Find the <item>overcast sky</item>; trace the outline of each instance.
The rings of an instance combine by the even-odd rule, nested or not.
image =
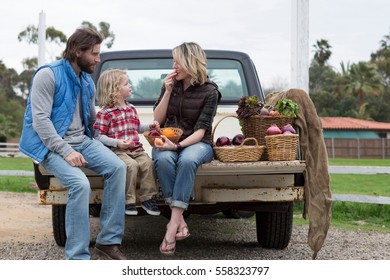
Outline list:
[[[132,49],[171,48],[185,41],[196,41],[204,48],[213,49],[226,49],[243,51],[249,54],[255,63],[264,87],[269,87],[276,83],[288,84],[290,80],[290,68],[291,0],[195,0],[191,1],[181,0],[113,0],[107,1],[85,0],[11,0],[0,9],[0,59],[9,68],[15,68],[19,73],[22,69],[21,59],[38,55],[38,46],[17,41],[17,35],[29,25],[38,26],[40,11],[46,14],[46,26],[52,26],[69,36],[84,21],[88,21],[97,26],[99,22],[104,21],[109,23],[116,37],[112,50]],[[341,61],[350,63],[370,60],[370,54],[379,48],[379,41],[389,34],[390,22],[390,0],[310,0],[310,29],[310,60],[313,56],[313,44],[320,39],[327,39],[332,47],[331,65],[338,69]],[[60,54],[63,49],[47,48],[47,63],[53,57]]]

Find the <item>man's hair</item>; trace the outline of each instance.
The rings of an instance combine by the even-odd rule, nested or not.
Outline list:
[[[95,30],[88,27],[80,27],[71,35],[67,41],[66,47],[63,53],[63,58],[73,62],[76,58],[76,53],[78,50],[85,51],[92,48],[97,44],[101,44],[104,39],[103,35]]]

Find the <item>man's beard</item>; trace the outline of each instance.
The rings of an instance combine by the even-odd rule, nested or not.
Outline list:
[[[92,74],[94,72],[95,68],[95,64],[91,64],[91,63],[84,59],[84,57],[78,57],[77,60],[77,64],[81,70],[82,71],[86,72],[90,74]]]

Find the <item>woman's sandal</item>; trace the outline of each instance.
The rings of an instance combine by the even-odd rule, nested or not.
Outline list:
[[[167,241],[166,237],[165,235],[163,241],[160,246],[160,251],[162,255],[167,256],[173,256],[175,252],[176,248],[176,241],[170,242]],[[164,244],[166,249],[167,248],[173,246],[171,249],[163,250],[162,247]]]
[[[176,237],[175,237],[177,241],[179,240],[183,240],[190,236],[189,230],[188,226],[186,226],[182,227],[176,234]],[[186,235],[184,231],[184,230],[186,230]]]

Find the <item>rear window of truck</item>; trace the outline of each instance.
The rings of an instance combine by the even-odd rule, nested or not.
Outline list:
[[[121,69],[126,71],[129,78],[129,81],[132,86],[132,94],[129,101],[135,105],[153,105],[159,96],[165,76],[173,71],[173,60],[166,58],[160,58],[158,59],[139,59],[117,60],[105,61],[102,65],[101,72],[110,69]],[[245,81],[241,64],[237,61],[224,59],[208,59],[208,77],[217,84],[222,95],[221,103],[227,103],[236,104],[241,97],[248,94],[248,90]]]

